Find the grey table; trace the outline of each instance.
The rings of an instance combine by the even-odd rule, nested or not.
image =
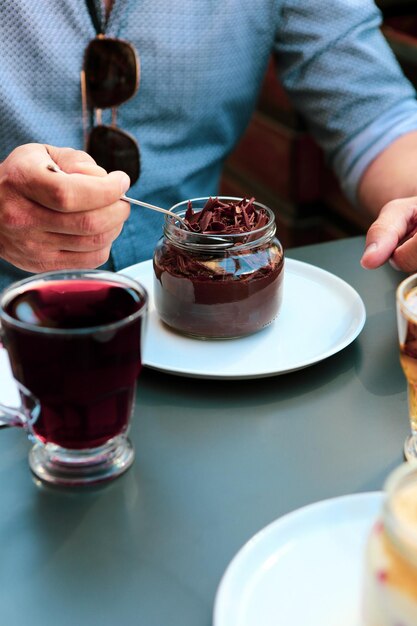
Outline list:
[[[0,624],[7,626],[103,626],[121,624],[148,626],[210,626],[216,589],[229,560],[254,533],[283,514],[311,502],[343,494],[380,489],[389,471],[402,461],[402,444],[408,431],[405,383],[398,361],[394,300],[395,287],[403,276],[388,266],[371,272],[360,269],[359,262],[364,242],[362,237],[291,250],[287,255],[326,268],[354,285],[367,307],[367,322],[360,336],[351,346],[323,362],[291,374],[253,381],[204,381],[145,371],[139,383],[136,412],[131,434],[138,455],[134,466],[124,477],[102,489],[83,492],[58,491],[35,486],[27,466],[28,441],[16,428],[0,430]]]

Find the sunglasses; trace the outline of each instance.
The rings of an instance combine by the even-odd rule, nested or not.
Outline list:
[[[129,43],[123,40],[98,35],[86,48],[81,76],[81,86],[85,150],[94,158],[97,163],[107,171],[122,170],[128,174],[132,184],[138,180],[140,173],[140,153],[138,143],[134,137],[118,127],[116,121],[118,107],[129,99],[136,93],[139,83],[139,61],[135,48]],[[102,123],[102,110],[112,108],[112,118],[110,126]]]

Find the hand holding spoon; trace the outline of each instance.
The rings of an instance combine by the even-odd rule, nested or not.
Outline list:
[[[191,230],[189,226],[185,220],[180,216],[169,210],[141,201],[128,197],[123,194],[120,199],[129,203],[141,206],[150,209],[172,216],[176,220],[181,223],[182,227],[186,230],[190,231]],[[66,173],[58,167],[55,163],[51,163],[47,165],[47,169],[53,172],[58,173]]]
[[[120,199],[126,202],[134,204],[166,214],[170,216],[180,223],[183,229],[194,234],[195,236],[193,243],[193,245],[200,246],[214,245],[215,246],[225,248],[230,248],[234,245],[233,241],[228,240],[220,236],[204,235],[206,234],[199,235],[192,230],[186,221],[182,217],[171,211],[145,202],[130,198],[123,194]],[[65,172],[59,168],[58,164],[52,163],[48,163],[47,169],[52,172],[65,174]]]

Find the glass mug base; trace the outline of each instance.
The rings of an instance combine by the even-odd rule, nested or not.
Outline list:
[[[134,448],[126,435],[120,435],[110,440],[103,446],[81,450],[70,450],[51,444],[36,443],[29,452],[29,465],[33,474],[43,482],[58,486],[73,486],[92,485],[107,482],[116,478],[127,471],[134,462]]]
[[[407,461],[417,463],[417,435],[410,434],[407,438],[404,445],[404,454]]]

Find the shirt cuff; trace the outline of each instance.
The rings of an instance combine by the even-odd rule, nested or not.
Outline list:
[[[409,132],[417,130],[417,100],[411,99],[400,103],[386,112],[342,147],[331,160],[331,165],[340,179],[342,188],[349,199],[354,205],[358,205],[357,192],[360,180],[365,170],[378,155],[399,137]]]

